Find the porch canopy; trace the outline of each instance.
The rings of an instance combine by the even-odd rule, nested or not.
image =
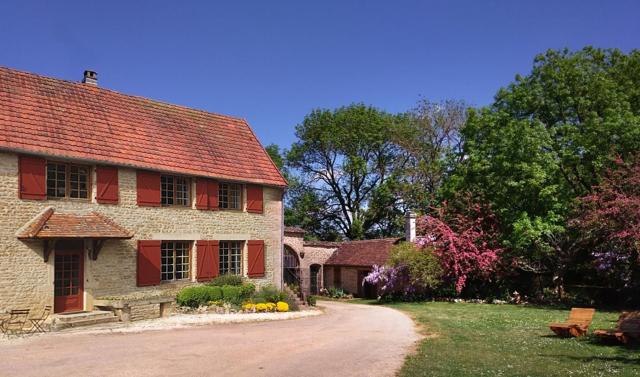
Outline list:
[[[104,241],[108,239],[129,239],[133,237],[133,234],[107,217],[97,212],[93,211],[85,214],[67,213],[57,213],[53,207],[48,207],[21,228],[16,235],[18,239],[39,239],[44,240],[44,259],[46,263],[54,243],[58,239],[91,239],[93,242],[93,247],[91,253],[91,259],[96,260]]]

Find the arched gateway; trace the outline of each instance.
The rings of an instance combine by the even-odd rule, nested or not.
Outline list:
[[[289,246],[285,244],[284,249],[283,268],[284,274],[283,278],[285,283],[289,286],[300,286],[300,261],[296,252]]]

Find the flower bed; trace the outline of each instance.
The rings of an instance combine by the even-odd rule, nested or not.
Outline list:
[[[223,276],[205,285],[193,286],[182,289],[176,297],[179,312],[186,313],[202,313],[211,312],[219,314],[240,313],[258,313],[279,312],[298,311],[294,298],[289,297],[287,293],[272,286],[264,286],[257,290],[253,284],[245,282],[240,279]]]

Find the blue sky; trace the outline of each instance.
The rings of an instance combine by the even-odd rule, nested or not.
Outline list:
[[[119,91],[248,119],[264,144],[277,143],[286,148],[294,139],[294,128],[312,108],[333,108],[356,102],[371,104],[391,112],[400,112],[411,108],[418,99],[462,99],[473,105],[487,105],[498,89],[511,81],[516,73],[529,73],[534,55],[551,47],[578,49],[586,45],[620,48],[625,51],[640,47],[640,1],[328,1],[206,1],[104,1],[99,4],[88,1],[24,1],[0,2],[0,65],[69,80],[80,80],[84,69],[90,68],[99,72],[99,85]]]

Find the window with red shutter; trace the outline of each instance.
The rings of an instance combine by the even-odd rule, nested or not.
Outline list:
[[[249,240],[248,243],[248,276],[252,278],[264,277],[265,273],[265,248],[263,240]]]
[[[146,286],[159,285],[161,280],[161,272],[160,268],[161,264],[161,240],[139,240],[138,243],[137,266],[137,286]]]
[[[247,212],[254,213],[263,213],[263,187],[255,185],[247,185]]]
[[[158,173],[146,171],[137,171],[137,202],[139,206],[161,206],[160,181],[160,174]]]
[[[31,156],[19,156],[19,196],[21,199],[44,200],[46,199],[46,182],[45,178],[46,168],[46,160],[43,158]]]
[[[96,199],[98,203],[107,204],[117,204],[119,199],[118,184],[118,170],[116,167],[96,166],[96,174],[97,192]]]
[[[199,282],[211,280],[217,276],[219,267],[218,263],[219,255],[219,241],[201,241],[197,241],[197,273],[196,277]]]

